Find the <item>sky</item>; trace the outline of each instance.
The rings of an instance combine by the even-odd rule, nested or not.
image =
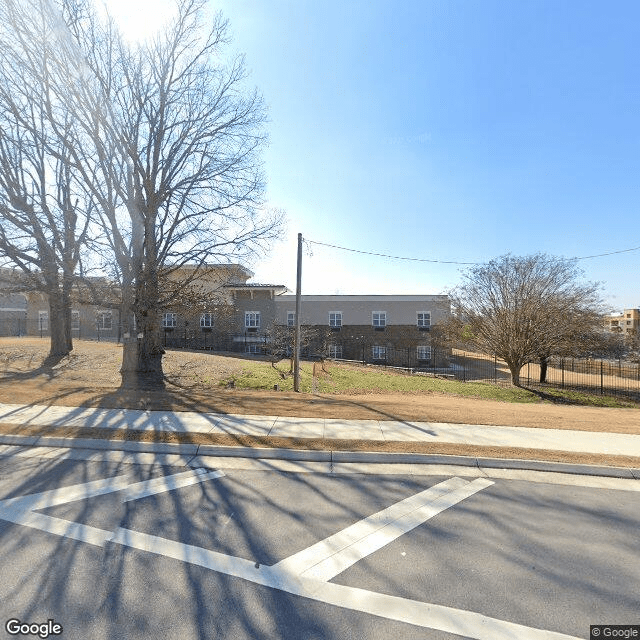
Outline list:
[[[282,240],[250,265],[257,282],[283,284],[295,292],[297,233],[305,237],[301,288],[304,294],[439,294],[457,285],[468,265],[451,263],[482,263],[505,254],[524,255],[540,252],[570,258],[626,251],[578,261],[586,280],[602,282],[602,297],[613,310],[640,306],[640,4],[634,0],[609,3],[571,0],[365,0],[211,0],[210,9],[220,10],[229,21],[232,40],[227,53],[244,53],[249,74],[247,88],[257,87],[269,108],[269,145],[264,154],[268,207],[285,210],[288,223]],[[108,0],[108,9],[131,39],[157,28],[171,12],[171,0]],[[370,253],[349,252],[314,243],[324,243]],[[383,254],[417,259],[397,260],[368,254]]]

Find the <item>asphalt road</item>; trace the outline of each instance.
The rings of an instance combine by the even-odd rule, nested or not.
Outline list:
[[[10,638],[5,621],[62,624],[64,639],[228,638],[312,640],[354,638],[452,639],[461,637],[530,640],[568,637],[589,638],[589,624],[639,623],[638,590],[640,583],[640,493],[632,491],[514,480],[457,478],[443,467],[441,475],[399,475],[295,473],[225,469],[224,473],[177,468],[67,460],[7,457],[0,459],[0,620],[3,636]]]

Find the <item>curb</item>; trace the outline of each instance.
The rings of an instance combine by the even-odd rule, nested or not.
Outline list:
[[[492,469],[523,470],[640,480],[640,468],[613,467],[532,460],[485,458],[431,454],[311,450],[222,446],[167,443],[156,443],[94,439],[83,439],[58,437],[7,435],[0,435],[0,445],[50,447],[102,451],[109,450],[133,453],[175,454],[198,457],[226,457],[296,461],[303,462],[320,462],[332,464],[400,464],[462,466]]]

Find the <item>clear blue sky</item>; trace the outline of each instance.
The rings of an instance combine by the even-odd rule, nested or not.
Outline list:
[[[210,3],[229,19],[233,40],[230,50],[245,53],[251,83],[260,89],[270,110],[270,145],[265,155],[269,205],[285,209],[289,220],[287,237],[266,257],[251,265],[257,280],[295,287],[296,233],[308,239],[372,252],[444,261],[483,262],[508,252],[519,255],[541,251],[565,257],[586,256],[640,246],[640,4],[635,1],[613,3],[556,0],[398,1],[224,0]],[[311,246],[313,255],[304,254],[303,293],[442,293],[459,282],[461,265],[405,262]],[[603,296],[613,308],[640,307],[640,251],[580,261],[589,280],[603,281]],[[128,11],[144,1],[127,0]]]

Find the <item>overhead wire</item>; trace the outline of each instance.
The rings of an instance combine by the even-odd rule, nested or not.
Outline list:
[[[450,260],[444,260],[421,258],[398,256],[363,250],[350,248],[332,244],[306,239],[303,240],[310,245],[315,245],[327,247],[355,253],[398,260],[418,262],[423,262],[445,264],[468,265],[474,266],[475,265],[486,264],[486,262],[469,262]],[[640,246],[633,248],[613,251],[604,253],[571,258],[575,260],[583,260],[631,252],[640,250]]]

